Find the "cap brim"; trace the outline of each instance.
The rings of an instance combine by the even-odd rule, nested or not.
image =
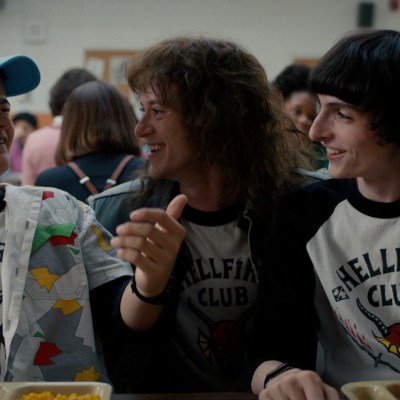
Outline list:
[[[38,86],[40,82],[40,72],[35,62],[28,57],[23,55],[16,55],[8,57],[0,58],[0,69],[3,73],[2,81],[4,86],[6,97],[15,96],[30,92]]]

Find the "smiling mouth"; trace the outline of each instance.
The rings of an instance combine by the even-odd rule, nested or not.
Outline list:
[[[163,144],[156,144],[152,145],[149,145],[149,147],[150,153],[154,153],[165,148],[165,145]]]
[[[327,153],[333,155],[337,155],[345,153],[345,151],[344,150],[340,150],[328,148],[326,148]]]

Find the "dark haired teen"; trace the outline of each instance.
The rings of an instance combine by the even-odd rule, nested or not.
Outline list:
[[[310,87],[319,97],[320,111],[310,130],[310,137],[321,142],[326,149],[329,162],[329,173],[334,179],[315,184],[290,194],[284,200],[281,217],[277,224],[278,233],[265,249],[272,256],[268,270],[263,270],[260,279],[261,309],[257,319],[258,351],[271,342],[277,343],[277,349],[272,352],[266,347],[264,360],[269,360],[259,366],[253,377],[253,390],[262,399],[339,399],[338,391],[343,384],[353,381],[400,379],[399,336],[400,306],[400,235],[400,121],[398,116],[400,83],[400,32],[388,30],[368,30],[353,33],[339,40],[323,57],[310,74]],[[294,365],[291,351],[299,346],[308,347],[308,352],[313,355],[316,334],[324,350],[325,366],[320,378],[314,371],[299,369],[305,365]],[[298,340],[298,333],[309,338],[309,342]]]

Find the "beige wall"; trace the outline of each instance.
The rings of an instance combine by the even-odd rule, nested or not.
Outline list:
[[[40,113],[48,112],[47,102],[49,88],[65,69],[77,66],[83,66],[85,49],[133,50],[139,49],[163,38],[177,34],[200,34],[215,35],[236,40],[245,46],[257,56],[265,67],[270,78],[274,78],[282,68],[297,58],[317,58],[332,45],[335,40],[344,33],[357,28],[357,16],[359,0],[5,0],[5,6],[0,12],[0,32],[2,40],[2,55],[24,53],[35,59],[42,72],[42,83],[33,93],[12,99],[13,110],[28,110]],[[388,0],[375,0],[375,27],[383,28],[400,29],[400,12],[391,12]],[[36,39],[26,32],[34,33]]]

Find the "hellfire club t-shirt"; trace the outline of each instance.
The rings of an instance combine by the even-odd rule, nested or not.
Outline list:
[[[186,266],[180,289],[180,298],[177,311],[176,324],[170,350],[174,360],[176,376],[191,387],[191,377],[195,376],[198,381],[204,380],[204,387],[219,387],[223,390],[236,387],[239,391],[245,388],[244,365],[246,358],[246,350],[247,336],[252,325],[258,280],[257,273],[251,261],[247,233],[239,229],[236,225],[239,212],[239,204],[219,212],[205,213],[186,207],[181,221],[186,230],[185,240],[192,257],[192,264]]]

